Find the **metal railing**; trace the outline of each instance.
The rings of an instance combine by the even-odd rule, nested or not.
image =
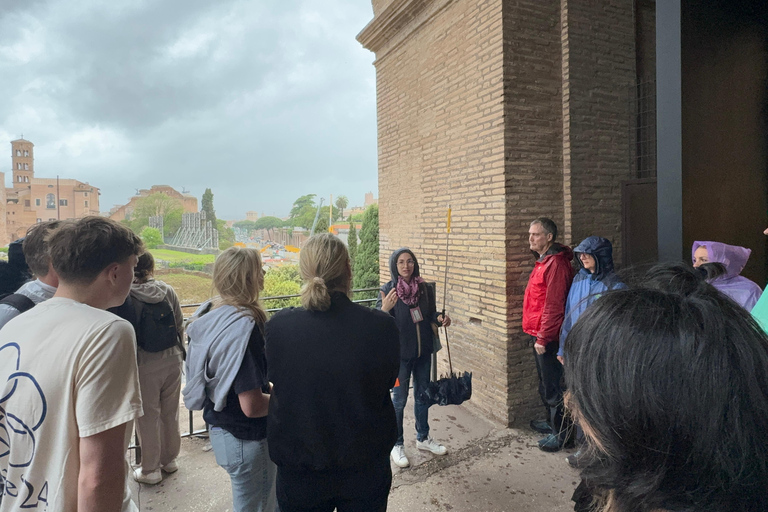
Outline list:
[[[181,433],[181,438],[190,437],[208,437],[209,425],[205,422],[205,428],[196,430],[194,428],[195,411],[188,410],[188,431]],[[139,442],[137,433],[134,431],[134,442],[128,449],[134,451],[135,464],[141,464],[141,447]],[[294,295],[273,296],[260,298],[262,302],[295,298],[299,298],[301,294],[292,294]],[[353,299],[352,302],[359,304],[368,304],[371,308],[377,299],[375,296],[373,298],[359,299]],[[373,288],[353,289],[352,293],[353,298],[356,294],[370,292],[379,292],[379,287],[371,287]],[[181,304],[182,310],[192,308],[198,309],[203,303]],[[272,314],[285,308],[280,307],[278,308],[266,308],[267,313]],[[184,321],[185,326],[190,317],[185,315]]]

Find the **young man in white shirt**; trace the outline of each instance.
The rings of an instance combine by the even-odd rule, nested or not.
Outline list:
[[[4,487],[0,504],[0,512],[17,511],[32,508],[71,512],[112,512],[137,510],[126,494],[125,453],[127,446],[126,425],[142,414],[136,362],[135,335],[131,324],[103,310],[122,304],[128,294],[138,256],[143,250],[142,241],[126,227],[103,217],[87,217],[75,222],[65,222],[50,234],[48,242],[52,265],[60,280],[55,296],[10,321],[0,332],[0,439],[0,482]]]
[[[62,222],[55,220],[36,224],[29,229],[22,243],[23,252],[27,265],[36,278],[22,285],[15,293],[27,297],[36,305],[53,297],[58,285],[58,276],[51,265],[48,249],[47,238],[50,232],[56,229]],[[4,303],[0,305],[0,329],[9,321],[19,315],[22,311],[10,304]]]

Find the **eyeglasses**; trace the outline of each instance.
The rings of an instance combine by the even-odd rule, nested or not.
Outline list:
[[[409,260],[402,261],[398,261],[397,264],[399,266],[411,266],[415,265],[415,261],[411,259],[407,259]]]

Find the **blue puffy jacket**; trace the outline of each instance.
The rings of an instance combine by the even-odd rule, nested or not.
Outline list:
[[[590,236],[584,240],[574,249],[575,259],[580,268],[573,281],[566,302],[565,315],[560,334],[559,356],[563,356],[566,338],[571,329],[582,313],[603,293],[611,289],[617,289],[626,287],[622,282],[618,281],[613,271],[614,267],[612,256],[612,245],[610,241],[604,238],[596,236]],[[579,257],[580,252],[592,255],[596,261],[595,273],[591,273],[583,267]]]

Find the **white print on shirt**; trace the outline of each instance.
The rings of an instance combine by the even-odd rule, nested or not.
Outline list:
[[[15,370],[8,375],[0,375],[0,465],[3,469],[0,473],[0,502],[4,499],[23,500],[19,508],[47,510],[48,482],[28,482],[22,474],[18,482],[8,481],[6,467],[24,468],[29,466],[34,458],[37,445],[36,433],[45,420],[47,412],[47,403],[43,392],[35,377],[28,373],[19,370],[20,366],[21,350],[17,343],[8,343],[0,348],[0,358],[16,358]],[[30,417],[23,417],[22,413],[8,409],[10,401],[14,394],[27,387],[33,388],[39,398],[28,410],[32,411]]]

